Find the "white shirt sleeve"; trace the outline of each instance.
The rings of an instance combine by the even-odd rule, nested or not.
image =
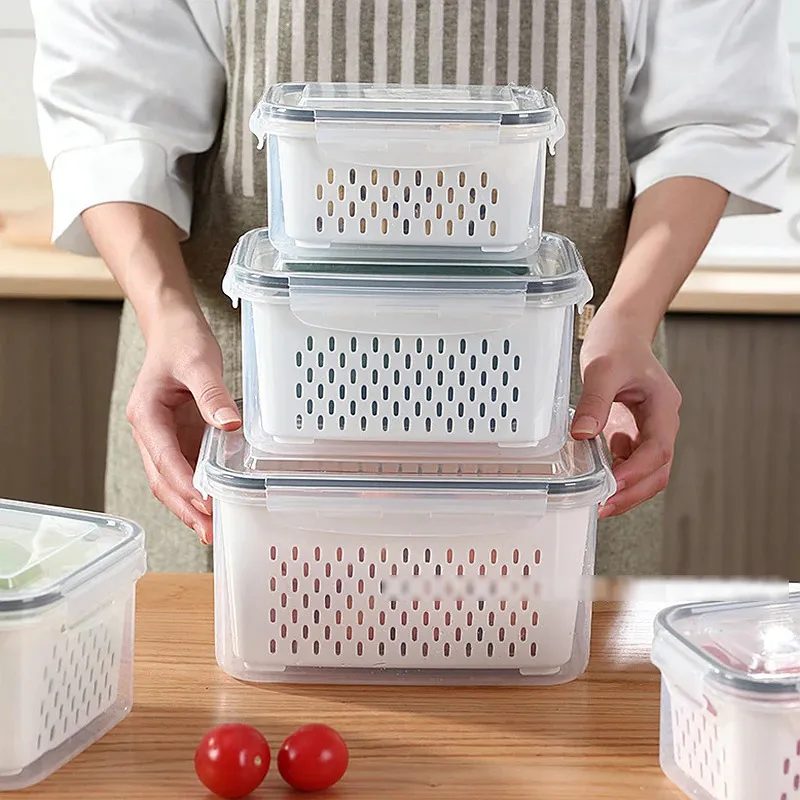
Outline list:
[[[97,253],[81,221],[82,212],[95,205],[111,202],[133,202],[149,206],[168,215],[188,237],[192,211],[192,177],[194,156],[209,149],[217,135],[225,87],[224,30],[215,1],[205,0],[31,0],[37,42],[34,69],[34,82],[43,152],[50,171],[53,189],[53,241],[61,248],[91,256]]]
[[[731,192],[726,214],[762,213],[781,209],[789,164],[797,132],[797,102],[794,94],[788,47],[781,32],[781,2],[769,0],[624,0],[630,50],[626,110],[627,145],[636,195],[669,177],[690,176],[711,180]]]

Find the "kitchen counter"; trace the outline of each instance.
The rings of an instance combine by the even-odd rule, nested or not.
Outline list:
[[[122,297],[120,288],[100,259],[85,258],[61,252],[50,246],[13,246],[3,241],[3,234],[0,230],[0,297],[55,299],[118,300]],[[49,206],[51,199],[49,177],[44,163],[35,159],[0,158],[0,213],[33,210]],[[43,230],[36,235],[45,241],[49,237],[49,231]]]
[[[672,305],[671,311],[770,314],[795,314],[800,312],[800,175],[792,173],[788,187],[785,211],[778,214],[729,217],[722,220],[698,264]]]
[[[725,231],[714,241],[672,305],[672,312],[755,314],[800,314],[800,242],[796,259],[792,249],[782,249],[779,254],[762,252],[759,248],[744,248]],[[101,261],[61,253],[50,247],[11,247],[0,242],[0,297],[95,299],[117,300],[121,298],[120,289]],[[0,211],[32,209],[46,207],[50,202],[49,179],[44,165],[40,160],[0,158]],[[763,231],[764,220],[744,220],[745,224]],[[726,225],[733,235],[741,221]]]
[[[193,773],[193,752],[206,730],[224,721],[244,721],[261,729],[275,751],[287,734],[304,723],[321,722],[335,726],[350,745],[350,770],[336,789],[319,797],[334,800],[420,800],[427,797],[439,800],[573,800],[582,796],[596,800],[679,800],[683,795],[663,776],[658,763],[659,673],[649,662],[653,618],[666,599],[709,597],[709,587],[659,591],[660,583],[622,585],[622,600],[595,602],[591,665],[584,677],[568,685],[549,688],[452,688],[249,685],[226,676],[215,663],[213,633],[213,577],[207,574],[177,575],[150,573],[141,580],[137,592],[134,708],[130,716],[104,738],[42,784],[23,795],[34,800],[89,800],[93,798],[145,800],[155,797],[208,798]],[[281,781],[274,766],[253,799],[294,797]],[[729,584],[719,596],[731,596]]]

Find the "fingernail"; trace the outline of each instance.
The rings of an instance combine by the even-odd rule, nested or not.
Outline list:
[[[209,543],[207,539],[206,535],[203,529],[200,525],[194,525],[194,529],[200,540],[203,545],[208,545]]]
[[[581,416],[574,421],[572,428],[572,433],[579,435],[594,435],[598,427],[598,421],[588,416]]]
[[[624,480],[615,480],[616,486],[616,492],[620,492],[626,488],[627,484],[628,483]]]
[[[599,517],[605,517],[613,515],[615,511],[615,506],[612,504],[606,504],[601,507],[599,513]]]
[[[239,416],[234,412],[228,409],[221,409],[214,413],[213,418],[216,424],[221,426],[225,426],[233,424],[238,424],[240,420]]]
[[[205,516],[210,516],[209,512],[205,506],[199,501],[195,499],[191,499],[191,503],[193,507]]]

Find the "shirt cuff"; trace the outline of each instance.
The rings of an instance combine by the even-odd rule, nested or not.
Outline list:
[[[65,151],[57,155],[51,167],[51,178],[53,193],[53,221],[52,242],[61,249],[85,256],[98,256],[97,252],[80,215],[89,208],[105,203],[118,202],[136,203],[150,207],[169,217],[181,231],[183,240],[189,237],[193,199],[191,186],[175,177],[169,170],[166,152],[159,144],[145,140],[131,139],[98,146]]]
[[[731,193],[723,216],[770,213],[782,210],[787,187],[788,167],[794,150],[791,143],[745,138],[733,131],[710,125],[693,125],[671,131],[663,136],[658,146],[640,159],[631,163],[631,172],[637,196],[655,184],[672,177],[695,177],[712,181]]]

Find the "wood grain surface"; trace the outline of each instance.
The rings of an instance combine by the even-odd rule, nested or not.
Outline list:
[[[193,773],[193,752],[207,728],[222,721],[243,721],[260,727],[275,751],[288,732],[313,720],[334,725],[347,740],[351,754],[350,770],[338,787],[317,796],[326,800],[569,800],[677,800],[682,796],[662,774],[658,761],[659,676],[648,660],[655,605],[641,602],[596,604],[592,664],[584,678],[562,687],[511,689],[477,688],[346,687],[243,684],[223,674],[214,661],[212,579],[209,575],[149,574],[140,582],[137,603],[135,702],[132,714],[107,736],[45,782],[20,795],[38,800],[145,799],[162,798],[209,799]],[[253,800],[298,798],[283,784],[274,767]]]

